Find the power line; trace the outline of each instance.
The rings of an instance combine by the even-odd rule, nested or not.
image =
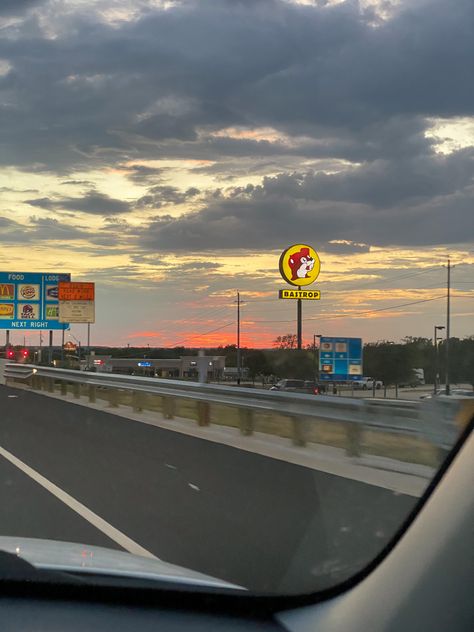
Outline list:
[[[211,330],[204,332],[188,336],[170,346],[172,347],[176,347],[181,345],[182,343],[191,339],[202,337],[223,329],[232,325],[234,325],[234,321],[232,322],[231,322]]]
[[[356,291],[361,287],[365,287],[374,283],[379,283],[383,284],[413,277],[440,269],[437,265],[432,267],[427,268],[406,274],[382,279],[375,279],[362,283],[354,282],[352,286],[350,286],[334,289],[327,288],[323,291],[327,292],[338,292],[351,290]],[[274,298],[265,298],[261,299],[246,299],[246,303],[260,303],[273,302]],[[432,286],[427,286],[426,289],[433,287],[437,287],[437,285]],[[338,281],[328,282],[331,283],[338,283]]]
[[[303,319],[306,321],[321,320],[325,320],[337,318],[348,318],[376,313],[384,311],[392,310],[417,304],[438,300],[445,297],[443,295],[427,299],[423,299],[393,306],[369,310],[361,312],[331,315],[322,314],[317,317]],[[255,320],[254,323],[269,323],[273,322],[278,323],[285,323],[294,322],[294,318],[290,320]]]

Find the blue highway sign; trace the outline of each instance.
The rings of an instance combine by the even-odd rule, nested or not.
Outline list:
[[[320,341],[319,368],[320,380],[325,381],[358,381],[362,376],[362,338],[321,337]]]
[[[70,281],[70,274],[31,273],[19,272],[0,272],[0,329],[17,330],[23,329],[50,330],[69,328],[69,323],[59,323],[58,281]]]

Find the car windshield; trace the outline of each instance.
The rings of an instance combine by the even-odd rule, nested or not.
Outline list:
[[[474,374],[473,283],[474,251],[473,195],[474,123],[472,96],[472,0],[392,0],[12,0],[0,2],[0,182],[2,197],[0,216],[0,499],[0,547],[38,566],[120,577],[165,578],[168,582],[282,595],[319,592],[356,576],[389,545],[417,505],[472,416]]]

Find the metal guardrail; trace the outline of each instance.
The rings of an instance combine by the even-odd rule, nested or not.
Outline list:
[[[444,403],[443,414],[438,414],[433,403],[425,407],[421,402],[393,400],[359,400],[274,391],[258,391],[249,388],[104,373],[97,373],[22,364],[7,364],[4,372],[8,385],[19,381],[28,384],[32,389],[54,392],[56,383],[60,383],[61,395],[68,396],[68,385],[72,385],[73,397],[80,398],[85,386],[90,403],[96,402],[98,389],[106,389],[110,408],[117,407],[120,402],[120,393],[126,391],[132,394],[131,407],[138,412],[147,408],[147,395],[160,397],[163,416],[172,420],[176,414],[178,400],[195,401],[198,424],[202,426],[210,425],[211,407],[218,405],[238,409],[240,431],[245,435],[253,434],[258,416],[266,413],[285,417],[291,421],[293,444],[302,446],[306,444],[308,432],[313,422],[320,421],[338,422],[344,426],[347,438],[346,449],[347,453],[354,456],[360,456],[363,430],[370,429],[405,435],[426,440],[440,448],[452,447],[459,430],[455,422],[455,402]],[[447,413],[446,404],[452,414]]]

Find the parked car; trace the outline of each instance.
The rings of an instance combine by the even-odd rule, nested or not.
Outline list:
[[[383,386],[383,382],[372,377],[364,377],[359,380],[354,381],[354,388],[359,389],[366,390],[370,390],[374,388],[374,383],[377,390],[381,389]]]
[[[282,379],[269,389],[273,391],[278,391],[295,392],[302,393],[319,394],[321,389],[319,385],[312,380],[288,379]]]

